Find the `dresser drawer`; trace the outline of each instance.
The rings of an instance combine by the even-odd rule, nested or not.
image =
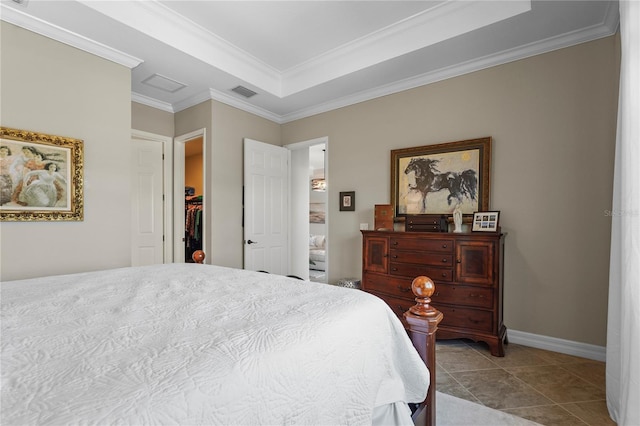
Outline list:
[[[444,268],[438,268],[431,265],[424,264],[426,265],[403,263],[390,262],[389,273],[392,275],[409,277],[412,279],[421,275],[425,275],[431,278],[435,281],[443,281],[450,282],[453,278],[453,268],[445,268],[451,264],[446,262],[440,263]],[[452,259],[448,259],[449,263]]]
[[[443,284],[441,285],[436,285],[436,290],[432,297],[434,303],[441,302],[439,303],[456,304],[490,309],[493,308],[493,290],[487,288]]]
[[[406,224],[406,231],[428,232],[441,232],[441,228],[439,224]]]
[[[389,253],[389,257],[391,262],[419,264],[437,266],[452,267],[454,258],[453,254],[443,253],[407,251],[397,250],[392,248]]]
[[[414,300],[415,297],[411,289],[411,286],[413,278],[392,277],[385,275],[365,274],[362,281],[362,287],[365,291],[373,293],[382,293],[408,299],[406,300]]]
[[[454,243],[452,239],[431,239],[409,238],[390,237],[390,249],[412,250],[433,251],[438,252],[453,253]]]
[[[492,312],[470,308],[458,307],[453,307],[446,305],[439,304],[434,302],[432,305],[443,313],[443,318],[441,325],[449,327],[453,327],[463,329],[470,329],[487,332],[493,332],[492,316]]]

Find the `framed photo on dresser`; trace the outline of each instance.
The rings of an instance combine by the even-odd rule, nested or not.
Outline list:
[[[472,225],[472,232],[497,232],[499,228],[499,211],[488,211],[486,212],[475,212],[474,215]]]

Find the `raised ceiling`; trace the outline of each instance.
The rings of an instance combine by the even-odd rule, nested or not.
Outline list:
[[[0,17],[4,20],[132,68],[132,100],[174,113],[209,99],[215,99],[275,121],[282,123],[496,65],[611,35],[618,29],[618,1],[532,1],[526,0],[432,1],[109,1],[1,0]]]

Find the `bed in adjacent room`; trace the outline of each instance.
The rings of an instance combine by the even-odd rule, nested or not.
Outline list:
[[[326,271],[326,241],[324,235],[315,235],[311,234],[309,240],[309,269],[317,271]]]
[[[429,383],[429,372],[401,323],[382,300],[361,291],[266,274],[201,264],[167,264],[51,277],[2,283],[2,424],[38,425],[53,424],[372,424],[390,416],[405,422],[411,420],[407,403],[420,403],[425,397]]]

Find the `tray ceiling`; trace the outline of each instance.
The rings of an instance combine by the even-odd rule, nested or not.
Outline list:
[[[208,99],[215,99],[275,121],[282,123],[496,65],[614,34],[618,24],[618,1],[489,1],[156,1],[109,1],[1,0],[1,19],[125,65],[132,69],[132,100],[174,113]]]

